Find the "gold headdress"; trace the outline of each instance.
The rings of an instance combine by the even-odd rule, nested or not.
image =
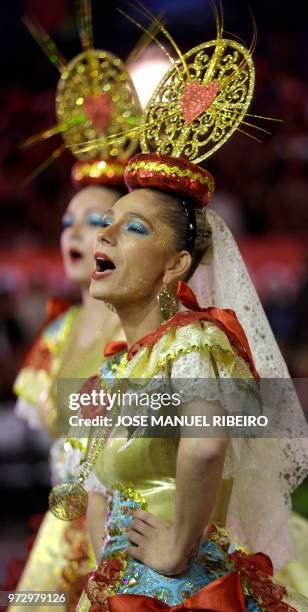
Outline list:
[[[168,71],[157,87],[145,109],[140,128],[140,138],[142,153],[134,157],[127,166],[125,177],[127,186],[131,189],[142,187],[155,187],[193,198],[198,205],[207,206],[214,190],[214,180],[208,172],[197,165],[215,153],[231,136],[235,130],[244,131],[239,127],[242,123],[252,126],[244,119],[252,99],[254,87],[255,74],[251,51],[238,41],[223,38],[223,19],[216,8],[217,35],[216,39],[202,44],[183,55],[174,43],[179,58]]]
[[[126,162],[138,146],[138,133],[129,131],[139,125],[141,113],[140,105],[134,86],[125,66],[119,58],[106,51],[93,49],[93,40],[91,10],[91,0],[79,0],[79,29],[83,52],[73,59],[67,64],[47,34],[39,25],[26,17],[25,23],[48,57],[61,73],[56,92],[56,112],[58,124],[28,139],[23,146],[27,146],[50,137],[61,132],[65,143],[53,152],[50,158],[39,167],[35,174],[37,174],[63,152],[65,148],[69,148],[78,161],[74,165],[72,171],[72,180],[77,185],[96,183],[115,186],[123,183],[123,176]],[[80,143],[87,143],[93,140],[97,143],[85,152],[80,152]],[[116,144],[111,144],[108,139],[110,135],[121,135]]]
[[[214,181],[211,175],[198,164],[214,154],[237,130],[257,140],[255,135],[248,132],[245,126],[268,133],[265,129],[252,123],[252,118],[267,119],[247,112],[253,96],[255,73],[252,55],[256,40],[255,30],[249,50],[241,41],[224,37],[223,15],[220,4],[212,4],[216,20],[217,34],[214,40],[202,44],[183,54],[162,23],[142,5],[139,0],[135,0],[134,6],[136,10],[153,24],[165,37],[175,50],[177,58],[174,62],[169,52],[153,34],[148,34],[161,47],[173,64],[155,90],[145,109],[140,126],[130,129],[130,135],[139,134],[142,153],[131,159],[126,168],[125,181],[130,190],[140,187],[155,187],[193,198],[198,205],[207,205],[214,191]],[[81,151],[89,151],[97,142],[81,144]],[[117,133],[109,136],[109,142],[115,145],[118,141]],[[146,32],[144,27],[130,16],[126,15],[134,24]],[[120,136],[127,137],[127,132]]]

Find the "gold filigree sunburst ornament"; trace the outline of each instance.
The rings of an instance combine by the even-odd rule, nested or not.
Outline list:
[[[184,157],[197,164],[205,160],[226,142],[243,121],[253,96],[255,73],[252,55],[256,41],[256,33],[255,28],[250,50],[238,41],[223,38],[224,22],[221,1],[216,5],[214,0],[210,0],[216,23],[216,39],[202,44],[183,54],[164,26],[140,1],[136,0],[134,5],[139,14],[153,21],[171,44],[178,57],[156,88],[149,101],[143,115],[140,134],[141,148],[144,153],[154,152],[174,157]],[[143,28],[139,23],[127,15],[137,26]]]
[[[207,206],[214,190],[214,180],[206,170],[197,165],[209,157],[227,141],[243,121],[253,96],[255,74],[251,51],[238,41],[223,38],[223,16],[220,3],[217,7],[213,2],[213,8],[216,18],[217,35],[215,40],[204,43],[184,54],[162,24],[160,30],[171,44],[177,55],[177,59],[160,82],[151,97],[145,109],[139,131],[142,153],[131,159],[126,169],[125,182],[130,189],[144,187],[164,189],[194,199],[199,206]],[[157,23],[157,19],[137,0],[135,4],[139,13]]]
[[[123,137],[117,146],[108,143],[108,134],[121,133],[137,125],[140,112],[139,102],[132,82],[122,61],[110,53],[91,49],[80,54],[70,62],[62,73],[58,85],[56,99],[56,110],[59,124],[68,127],[63,132],[64,140],[74,155],[85,161],[98,157],[107,158],[117,158],[125,162],[136,148],[136,135]],[[99,139],[96,147],[86,153],[79,153],[78,146],[80,142],[84,142],[95,139]]]
[[[203,44],[191,50],[183,56],[185,67],[179,60],[171,67],[154,92],[145,110],[142,122],[141,147],[144,153],[155,151],[163,155],[169,155],[173,157],[184,157],[195,163],[200,163],[217,151],[231,136],[241,123],[252,100],[255,76],[253,60],[248,50],[238,42],[219,38]]]
[[[29,138],[23,143],[23,147],[27,147],[35,143],[61,133],[65,142],[31,175],[30,179],[34,178],[68,147],[78,160],[73,169],[72,174],[73,182],[77,184],[94,183],[107,184],[111,186],[123,183],[124,166],[138,144],[138,133],[130,130],[140,125],[141,109],[135,88],[124,63],[117,57],[106,51],[94,49],[93,42],[91,0],[76,0],[79,18],[79,33],[84,51],[68,63],[48,35],[37,22],[27,17],[24,21],[31,33],[53,64],[58,68],[60,75],[56,96],[56,106],[57,124]],[[80,143],[87,143],[96,141],[96,145],[85,152],[80,152]],[[116,144],[109,143],[110,135],[121,135]]]

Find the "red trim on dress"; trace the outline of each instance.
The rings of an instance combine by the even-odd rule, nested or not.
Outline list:
[[[252,355],[246,335],[234,311],[229,309],[220,309],[213,307],[202,309],[199,305],[193,292],[189,286],[181,280],[178,285],[177,296],[186,307],[190,308],[194,312],[178,312],[168,321],[162,324],[153,332],[145,336],[134,344],[130,349],[128,353],[128,360],[132,359],[143,346],[147,346],[155,344],[171,328],[179,328],[203,320],[212,323],[221,329],[227,336],[232,346],[248,365],[254,377],[258,379],[259,375],[256,369]]]

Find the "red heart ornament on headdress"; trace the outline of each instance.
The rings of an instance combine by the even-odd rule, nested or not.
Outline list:
[[[211,106],[219,90],[219,82],[214,81],[205,85],[201,85],[196,82],[192,82],[187,85],[181,97],[181,103],[184,120],[186,124],[190,124]]]
[[[83,108],[85,112],[89,118],[93,123],[97,131],[102,133],[105,132],[109,122],[112,109],[112,99],[109,93],[103,92],[99,96],[93,95],[87,95],[84,99]]]

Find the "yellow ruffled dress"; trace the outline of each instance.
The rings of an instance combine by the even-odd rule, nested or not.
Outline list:
[[[32,426],[46,428],[52,437],[55,435],[59,411],[62,416],[68,413],[67,405],[61,405],[61,397],[57,401],[57,379],[62,378],[74,378],[81,381],[95,373],[104,358],[103,352],[106,341],[123,339],[123,333],[120,326],[113,316],[113,322],[106,321],[106,327],[99,332],[94,342],[85,349],[76,349],[79,324],[83,306],[72,306],[50,323],[36,340],[23,367],[16,380],[14,387],[19,403],[17,410],[22,418],[27,419]],[[68,592],[72,602],[79,598],[80,580],[93,566],[94,557],[88,538],[84,518],[70,523],[59,521],[48,511],[44,517],[17,588],[20,591],[39,591]],[[65,460],[64,440],[57,439],[52,446],[52,474],[54,482],[64,478]],[[54,606],[36,605],[35,610],[55,610]],[[13,605],[8,609],[12,612],[22,611],[24,607]],[[67,610],[68,606],[60,605],[56,610]]]

